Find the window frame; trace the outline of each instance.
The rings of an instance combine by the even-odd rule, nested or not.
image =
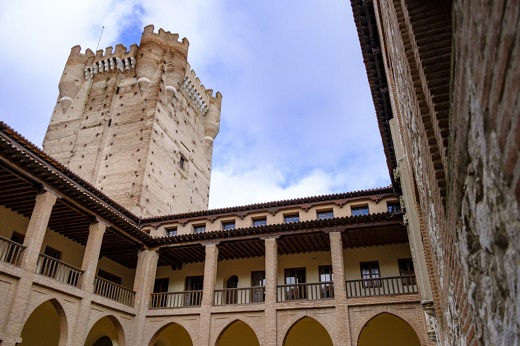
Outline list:
[[[252,218],[252,226],[255,227],[259,227],[266,226],[267,224],[267,217],[266,216],[262,217]],[[262,224],[256,224],[256,223],[260,222]]]
[[[363,287],[366,288],[380,287],[382,284],[381,280],[376,280],[381,278],[381,274],[380,270],[379,261],[365,261],[360,263],[360,268],[361,278],[363,283]]]
[[[331,207],[330,209],[327,209],[317,210],[316,213],[317,220],[322,220],[333,219],[334,217],[334,211]]]
[[[284,223],[295,223],[300,222],[299,213],[297,212],[293,213],[289,213],[283,214],[284,219]]]
[[[206,225],[205,223],[203,224],[194,224],[193,227],[193,233],[196,234],[202,233],[206,232]]]
[[[401,210],[401,206],[399,201],[390,201],[386,202],[387,206],[387,210],[389,213],[393,213],[400,212]]]
[[[366,205],[357,205],[351,206],[351,216],[366,216],[370,214],[370,210],[368,204]],[[366,214],[365,212],[366,210]]]
[[[236,224],[235,220],[226,220],[221,222],[222,230],[224,231],[228,231],[236,229]],[[228,226],[231,226],[231,225],[233,226],[228,228]]]

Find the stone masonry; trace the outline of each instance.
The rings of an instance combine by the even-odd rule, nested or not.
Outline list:
[[[43,144],[44,150],[129,210],[140,216],[155,216],[206,209],[208,204],[213,142],[219,130],[220,118],[221,94],[205,88],[187,63],[188,39],[178,40],[178,35],[160,29],[158,33],[153,33],[153,26],[147,26],[144,30],[139,47],[133,44],[128,51],[122,44],[94,53],[89,49],[82,55],[78,46],[73,47],[59,84],[59,96]]]

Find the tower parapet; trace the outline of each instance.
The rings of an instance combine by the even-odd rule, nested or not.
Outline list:
[[[153,25],[144,28],[139,46],[133,45],[128,49],[121,44],[94,52],[88,48],[83,55],[79,46],[73,48],[66,65],[59,86],[60,93],[43,144],[45,151],[118,202],[139,216],[154,216],[206,209],[208,205],[213,141],[219,129],[221,94],[213,96],[211,90],[206,90],[187,62],[189,43],[187,39],[178,40],[180,36],[160,29],[155,34]]]

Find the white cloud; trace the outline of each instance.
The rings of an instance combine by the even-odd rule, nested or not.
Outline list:
[[[221,129],[215,141],[211,199],[211,206],[242,204],[375,187],[388,184],[389,179],[358,41],[348,3],[342,0],[322,2],[307,0],[248,2],[235,2],[223,0],[149,0],[145,2],[116,0],[66,1],[55,0],[22,2],[21,1],[0,2],[0,43],[4,53],[0,55],[0,118],[37,144],[41,144],[58,92],[57,85],[71,47],[80,43],[83,49],[96,47],[101,27],[105,26],[100,48],[133,39],[138,45],[139,36],[134,31],[148,24],[177,33],[190,41],[189,62],[205,86],[223,93]]]

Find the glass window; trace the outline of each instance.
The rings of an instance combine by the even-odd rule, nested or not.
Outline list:
[[[265,298],[265,283],[266,285],[265,276],[265,271],[253,271],[251,274],[251,284],[252,288],[253,302],[263,302]]]
[[[231,230],[235,229],[235,221],[228,221],[226,222],[222,222],[222,229],[225,230]]]
[[[121,285],[122,280],[121,277],[120,277],[108,272],[101,269],[99,269],[98,272],[98,277],[105,279],[116,284]]]
[[[266,219],[264,216],[263,218],[259,218],[253,219],[253,227],[261,226],[265,226],[266,224]]]
[[[400,203],[398,202],[387,202],[387,208],[388,212],[392,213],[396,212],[399,212],[401,210]]]
[[[414,271],[413,262],[412,258],[406,258],[404,259],[398,259],[398,264],[400,276],[405,276],[402,280],[403,285],[414,285],[416,284],[416,280]]]
[[[369,215],[369,210],[368,206],[361,206],[357,207],[351,207],[352,216],[358,216],[365,215]]]
[[[320,289],[321,297],[319,298],[333,298],[334,296],[333,275],[332,266],[328,265],[326,266],[319,266],[319,279],[322,284],[321,285]]]
[[[168,236],[176,236],[177,234],[177,228],[175,227],[176,228],[172,228],[166,229],[166,231]]]
[[[286,223],[290,223],[299,222],[299,214],[297,213],[293,213],[295,214],[290,214],[284,215],[284,222]]]
[[[363,280],[363,285],[365,288],[372,287],[377,287],[381,285],[380,280],[372,280],[380,277],[380,272],[379,265],[378,261],[372,261],[370,262],[360,262],[361,276]]]
[[[196,225],[192,226],[194,227],[194,233],[200,233],[205,232],[206,227],[204,226],[206,225]]]
[[[334,217],[332,209],[329,210],[317,211],[317,218],[318,220],[331,219]]]
[[[285,270],[285,282],[286,286],[285,295],[285,300],[291,300],[306,299],[307,295],[306,286],[301,284],[306,283],[306,268],[290,268]]]

